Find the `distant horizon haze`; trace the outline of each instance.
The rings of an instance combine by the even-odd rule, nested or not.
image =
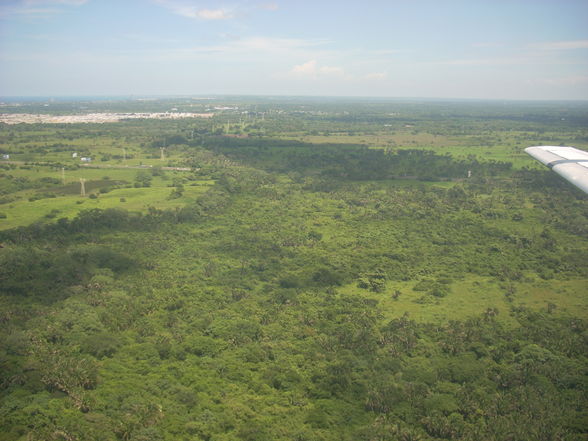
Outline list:
[[[201,101],[207,100],[216,101],[244,99],[263,100],[294,100],[299,101],[308,100],[343,101],[347,100],[354,101],[411,102],[468,102],[477,103],[481,102],[496,103],[539,103],[543,102],[548,103],[568,102],[577,104],[588,103],[588,99],[539,99],[490,98],[423,97],[366,96],[348,96],[342,95],[338,96],[320,95],[264,95],[228,94],[197,94],[137,95],[125,94],[117,95],[49,95],[42,95],[0,96],[0,103],[15,103],[20,101],[27,102],[51,103],[51,101],[64,102],[107,101],[143,101],[172,100],[191,99]]]

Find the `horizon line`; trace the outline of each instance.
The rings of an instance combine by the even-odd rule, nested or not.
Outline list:
[[[75,101],[83,99],[101,99],[134,100],[145,98],[167,99],[180,98],[206,98],[210,99],[227,98],[277,98],[300,99],[345,99],[356,100],[360,99],[369,100],[412,100],[435,101],[477,101],[510,102],[588,102],[588,99],[584,98],[573,99],[571,98],[484,98],[470,97],[466,98],[448,97],[425,97],[411,96],[407,97],[397,96],[349,95],[295,95],[273,94],[214,94],[87,94],[65,95],[0,95],[0,101],[5,100],[32,100],[37,99],[41,100],[64,99]]]

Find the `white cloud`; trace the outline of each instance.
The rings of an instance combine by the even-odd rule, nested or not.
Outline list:
[[[332,55],[327,51],[323,50],[320,46],[326,44],[326,41],[297,39],[261,37],[250,37],[241,39],[233,37],[222,43],[198,46],[188,46],[180,47],[175,41],[168,41],[170,47],[166,48],[158,47],[147,48],[142,50],[122,50],[113,52],[113,56],[123,56],[136,62],[187,62],[199,60],[213,63],[245,63],[249,64],[262,62],[272,66],[282,66],[281,69],[287,70],[290,65],[292,59],[312,59]],[[323,74],[336,72],[331,66],[323,66]],[[126,38],[140,38],[133,35],[127,35]]]
[[[225,8],[208,9],[197,6],[191,3],[181,2],[174,0],[153,0],[158,4],[166,8],[176,14],[185,17],[194,19],[209,20],[221,20],[230,19],[234,17],[233,11]]]
[[[261,4],[258,6],[262,9],[273,11],[275,11],[279,9],[279,7],[277,3],[275,2],[269,2]]]
[[[306,57],[312,54],[320,54],[316,47],[325,43],[324,41],[312,40],[259,37],[250,37],[242,39],[234,39],[224,44],[220,44],[205,46],[199,46],[188,48],[173,49],[168,51],[169,55],[191,58],[199,55],[214,54],[228,56],[235,60],[241,57],[245,57],[249,60],[263,58],[267,59],[268,55],[274,60],[294,57],[299,58]]]
[[[343,69],[339,67],[329,66],[324,66],[319,68],[319,72],[322,74],[331,75],[344,75],[344,71]]]
[[[571,41],[558,41],[542,43],[534,45],[534,47],[544,50],[563,50],[584,49],[588,49],[588,40],[575,40]]]
[[[343,68],[334,66],[319,66],[316,60],[310,60],[300,65],[296,65],[291,69],[291,73],[295,74],[299,76],[313,77],[324,76],[344,76],[345,72]]]
[[[272,1],[255,4],[250,4],[246,2],[241,4],[237,4],[232,7],[217,7],[219,1],[205,0],[150,0],[153,2],[165,8],[178,15],[189,18],[205,20],[223,20],[237,18],[246,15],[254,10],[260,10],[275,11],[279,9],[279,3]],[[205,7],[206,3],[216,5],[213,7]],[[83,1],[81,0],[62,0],[65,1]]]
[[[224,9],[213,9],[215,10],[207,9],[203,9],[196,11],[196,17],[207,20],[220,20],[225,19],[232,18],[232,14]]]
[[[300,65],[297,65],[293,67],[292,72],[296,74],[311,75],[315,75],[317,71],[317,64],[316,60],[311,60],[307,62]]]
[[[63,11],[63,7],[70,6],[81,6],[88,2],[88,0],[22,0],[6,5],[0,5],[0,17],[16,16],[36,18],[48,17]]]
[[[370,73],[366,75],[365,74],[365,79],[370,80],[382,80],[387,78],[387,73],[383,72],[373,72],[375,73]]]

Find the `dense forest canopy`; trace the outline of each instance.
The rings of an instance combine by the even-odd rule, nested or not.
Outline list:
[[[54,113],[171,111],[215,112],[211,119],[133,120],[102,124],[0,124],[0,187],[0,440],[207,440],[363,440],[367,441],[450,440],[587,440],[588,200],[585,195],[523,154],[528,145],[588,145],[588,107],[585,103],[439,102],[342,99],[220,97],[204,101],[180,98],[145,101],[104,100],[5,103],[5,113]]]

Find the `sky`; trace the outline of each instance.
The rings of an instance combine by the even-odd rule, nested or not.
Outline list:
[[[344,96],[524,100],[588,100],[588,0],[227,0],[0,0],[0,96],[65,96],[242,95]]]

